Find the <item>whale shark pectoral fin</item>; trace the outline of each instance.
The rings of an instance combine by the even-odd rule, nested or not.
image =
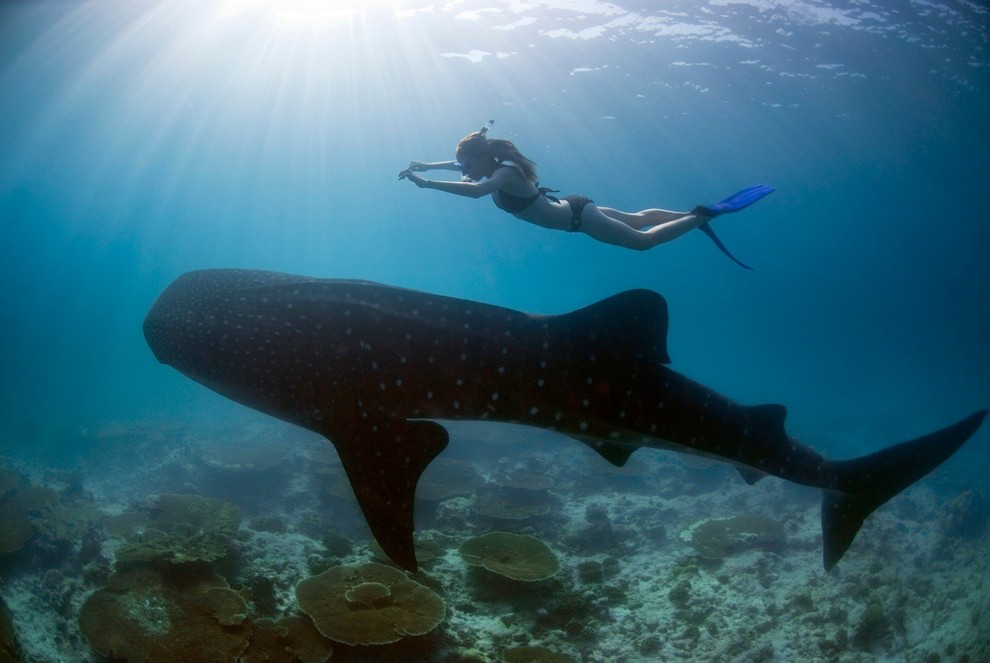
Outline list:
[[[434,422],[396,420],[362,421],[343,427],[324,433],[336,448],[355,495],[373,534],[385,553],[402,568],[414,572],[418,569],[415,555],[413,535],[414,528],[413,509],[416,486],[422,473],[430,462],[447,446],[449,439],[446,429]]]

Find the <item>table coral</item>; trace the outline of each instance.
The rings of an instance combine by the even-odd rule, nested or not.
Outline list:
[[[559,573],[560,565],[552,550],[541,541],[535,537],[504,532],[491,532],[486,534],[466,540],[459,548],[459,552],[464,560],[469,564],[482,567],[494,573],[516,580],[530,582],[548,579]]]
[[[58,500],[57,494],[51,488],[35,486],[25,486],[9,492],[0,501],[0,521],[3,525],[0,529],[0,553],[16,552],[34,536],[37,531],[35,521],[46,507],[56,504]]]
[[[158,497],[149,507],[144,525],[130,537],[130,541],[119,549],[116,556],[118,562],[150,561],[154,560],[175,563],[198,561],[212,562],[227,555],[227,542],[237,531],[241,519],[240,511],[235,505],[215,498],[178,494],[166,494]]]
[[[145,661],[159,663],[195,661],[205,663],[234,663],[248,645],[249,630],[242,624],[247,608],[243,599],[218,576],[211,574],[174,581],[158,571],[144,567],[112,575],[107,586],[96,592],[83,604],[79,619],[80,629],[95,650],[102,655],[137,663]]]
[[[303,580],[296,586],[296,596],[301,610],[310,617],[318,630],[326,637],[334,641],[350,645],[379,645],[397,642],[407,636],[423,635],[431,631],[442,621],[446,610],[444,601],[430,589],[408,578],[403,572],[391,567],[374,563],[355,566],[336,566],[323,573]]]
[[[332,656],[334,647],[315,628],[310,620],[300,616],[293,615],[276,620],[268,619],[255,620],[250,624],[251,630],[249,648],[239,657],[239,663],[257,663],[279,661],[299,661],[303,663],[326,663]]]
[[[451,497],[461,495],[469,495],[484,484],[484,480],[472,463],[458,459],[442,458],[436,458],[427,468],[420,477],[416,490],[416,498],[431,501],[438,501]]]
[[[748,548],[775,548],[780,546],[785,540],[783,527],[774,520],[759,515],[745,514],[723,519],[711,519],[695,523],[681,534],[681,538],[692,546],[700,557],[713,560],[719,560],[732,552]]]

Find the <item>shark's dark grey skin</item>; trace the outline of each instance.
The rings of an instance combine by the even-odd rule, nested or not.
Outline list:
[[[783,405],[743,406],[667,368],[667,308],[662,296],[646,290],[627,291],[563,316],[537,316],[484,304],[363,282],[319,279],[262,271],[206,270],[183,274],[160,295],[144,322],[144,334],[157,359],[230,399],[325,435],[335,446],[372,531],[386,553],[405,569],[417,569],[413,545],[413,502],[417,481],[427,465],[448,443],[447,431],[435,419],[507,421],[556,431],[576,438],[619,466],[639,447],[665,448],[714,457],[734,464],[750,483],[766,473],[823,490],[822,520],[825,568],[831,568],[846,551],[867,515],[946,460],[974,433],[986,415],[985,409],[937,432],[854,460],[830,461],[785,434]]]

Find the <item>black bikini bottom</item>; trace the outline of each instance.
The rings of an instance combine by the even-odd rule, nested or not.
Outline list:
[[[574,232],[579,230],[581,225],[581,217],[583,210],[589,203],[593,203],[592,199],[579,195],[572,195],[562,198],[569,203],[572,213],[571,224],[568,232]]]

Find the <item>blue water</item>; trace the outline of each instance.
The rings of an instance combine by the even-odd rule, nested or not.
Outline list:
[[[141,320],[159,292],[186,270],[211,267],[269,269],[321,277],[365,279],[540,313],[567,312],[628,288],[653,288],[669,299],[671,367],[744,404],[780,402],[789,408],[788,432],[833,458],[860,455],[948,424],[990,404],[990,121],[990,9],[982,2],[765,0],[666,3],[662,10],[596,0],[577,2],[352,3],[272,2],[3,2],[0,16],[0,455],[63,468],[80,461],[101,428],[236,417],[242,410],[156,362],[141,336]],[[619,209],[690,208],[759,182],[778,191],[748,211],[713,222],[729,249],[756,271],[746,272],[722,256],[700,232],[640,254],[528,225],[481,201],[419,189],[395,176],[411,160],[451,160],[456,141],[493,118],[492,136],[510,139],[539,166],[543,184]],[[986,426],[929,480],[950,495],[984,487],[990,468],[990,427]]]
[[[649,14],[595,1],[572,11],[552,1],[522,12],[500,3],[399,13],[381,9],[327,17],[297,2],[303,21],[251,3],[5,3],[0,10],[0,194],[3,339],[0,442],[5,450],[72,446],[89,426],[163,415],[212,397],[155,362],[140,336],[142,315],[164,285],[187,269],[218,266],[262,268],[329,277],[362,278],[539,312],[563,312],[632,286],[657,289],[670,300],[673,367],[743,402],[785,402],[792,431],[819,449],[845,455],[926,431],[990,403],[990,217],[983,203],[990,170],[988,9],[976,3],[753,3],[682,4]],[[544,183],[622,209],[691,207],[760,181],[779,191],[746,214],[719,220],[715,226],[734,253],[757,268],[749,274],[724,259],[699,232],[642,254],[532,227],[498,211],[491,204],[417,189],[395,176],[408,161],[449,159],[457,139],[495,117],[493,135],[510,139],[538,163]],[[965,451],[986,470],[989,434],[983,430]]]

